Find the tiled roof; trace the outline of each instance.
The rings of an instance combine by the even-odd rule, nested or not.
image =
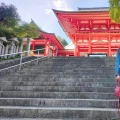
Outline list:
[[[109,9],[109,7],[97,7],[93,8],[78,8],[78,11],[84,12],[83,11],[85,12],[86,10],[86,12],[91,11],[108,11]]]

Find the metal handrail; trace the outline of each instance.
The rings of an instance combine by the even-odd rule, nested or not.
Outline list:
[[[45,57],[39,58],[39,56],[40,54],[39,54],[40,52],[39,52],[40,50],[43,50],[47,48],[37,49],[37,50],[24,51],[25,52],[11,53],[11,54],[0,55],[0,58],[2,56],[3,57],[3,56],[8,56],[8,55],[15,55],[15,54],[20,54],[20,63],[16,65],[9,67],[0,70],[1,71],[2,71],[10,68],[12,68],[17,66],[19,66],[19,69],[21,69],[21,66],[24,64],[37,60],[37,64],[39,59],[45,58]],[[28,61],[27,62],[22,63],[23,56],[22,55],[23,53],[30,52],[30,51],[38,51],[38,55],[36,59]],[[46,56],[47,57],[47,56]]]
[[[13,53],[8,54],[0,55],[0,57],[7,56],[11,55],[20,54],[32,51],[38,51],[39,50],[39,51],[44,49],[46,48],[41,48],[43,49],[39,49],[26,51],[23,52]]]
[[[20,64],[18,64],[16,65],[2,69],[0,71],[1,71],[11,68],[19,66]],[[36,60],[35,58],[34,60],[26,61],[28,62],[21,63],[22,65]],[[38,58],[41,59],[46,57],[41,57],[43,58]],[[19,67],[19,68],[20,68],[21,67]]]

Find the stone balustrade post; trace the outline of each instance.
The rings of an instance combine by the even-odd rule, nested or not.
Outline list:
[[[8,49],[9,45],[7,44],[5,48],[5,54],[8,54]],[[7,56],[3,57],[6,58],[7,58]]]
[[[5,45],[4,47],[3,42],[7,42],[6,37],[0,37],[0,55],[4,55],[5,53]]]
[[[10,50],[10,54],[15,53],[16,53],[16,47],[15,42],[19,43],[18,42],[18,39],[16,38],[12,38],[10,39],[11,43],[10,42],[11,45]],[[14,56],[16,55],[12,55],[10,56]]]
[[[30,46],[30,40],[31,42],[30,38],[27,38],[26,47],[26,51],[27,51],[29,52],[25,52],[27,53],[24,55],[29,56]]]
[[[17,51],[22,52],[23,48],[23,42],[24,38],[23,38],[20,43],[19,50]]]

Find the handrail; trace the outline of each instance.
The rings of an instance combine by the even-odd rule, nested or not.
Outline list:
[[[0,72],[7,69],[15,67],[21,65],[19,64],[12,66],[2,69],[0,69]],[[36,60],[35,58],[34,60],[26,61],[28,62],[21,63],[22,65]],[[46,57],[41,57],[43,58],[38,58],[41,59]]]
[[[43,50],[47,48],[37,49],[35,50],[24,51],[25,52],[11,53],[11,54],[0,55],[0,57],[3,57],[3,56],[9,56],[10,55],[20,54],[20,63],[16,65],[2,69],[0,71],[6,70],[6,69],[12,68],[17,66],[19,66],[19,69],[21,69],[22,64],[25,64],[29,62],[37,60],[37,63],[38,63],[38,61],[40,58],[39,58],[40,52],[39,52],[40,50]],[[23,56],[22,55],[23,53],[30,52],[30,51],[38,51],[38,55],[36,59],[32,60],[22,63]],[[42,57],[42,58],[45,58],[45,57]],[[47,56],[46,56],[47,57]]]
[[[32,50],[22,52],[14,53],[7,54],[1,55],[0,56],[0,57],[7,56],[11,55],[20,54],[32,51],[36,51],[46,49],[44,48],[40,49]]]

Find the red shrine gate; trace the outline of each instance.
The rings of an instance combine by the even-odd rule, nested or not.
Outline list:
[[[109,12],[108,13],[109,8],[92,8],[94,9],[82,8],[84,9],[79,9],[79,11],[63,11],[53,10],[61,26],[65,32],[67,34],[74,44],[75,45],[74,56],[79,56],[83,53],[91,54],[94,53],[107,53],[108,56],[112,56],[117,50],[120,46],[120,24],[116,24],[110,19]]]
[[[40,51],[40,56],[71,56],[69,55],[73,56],[74,55],[74,51],[72,50],[66,50],[63,46],[59,41],[55,35],[56,34],[50,33],[48,33],[44,31],[40,30],[40,37],[36,39],[32,40],[31,41],[31,50],[40,49],[45,48],[44,50]],[[34,55],[37,56],[38,54],[37,50],[35,53],[34,51]]]

